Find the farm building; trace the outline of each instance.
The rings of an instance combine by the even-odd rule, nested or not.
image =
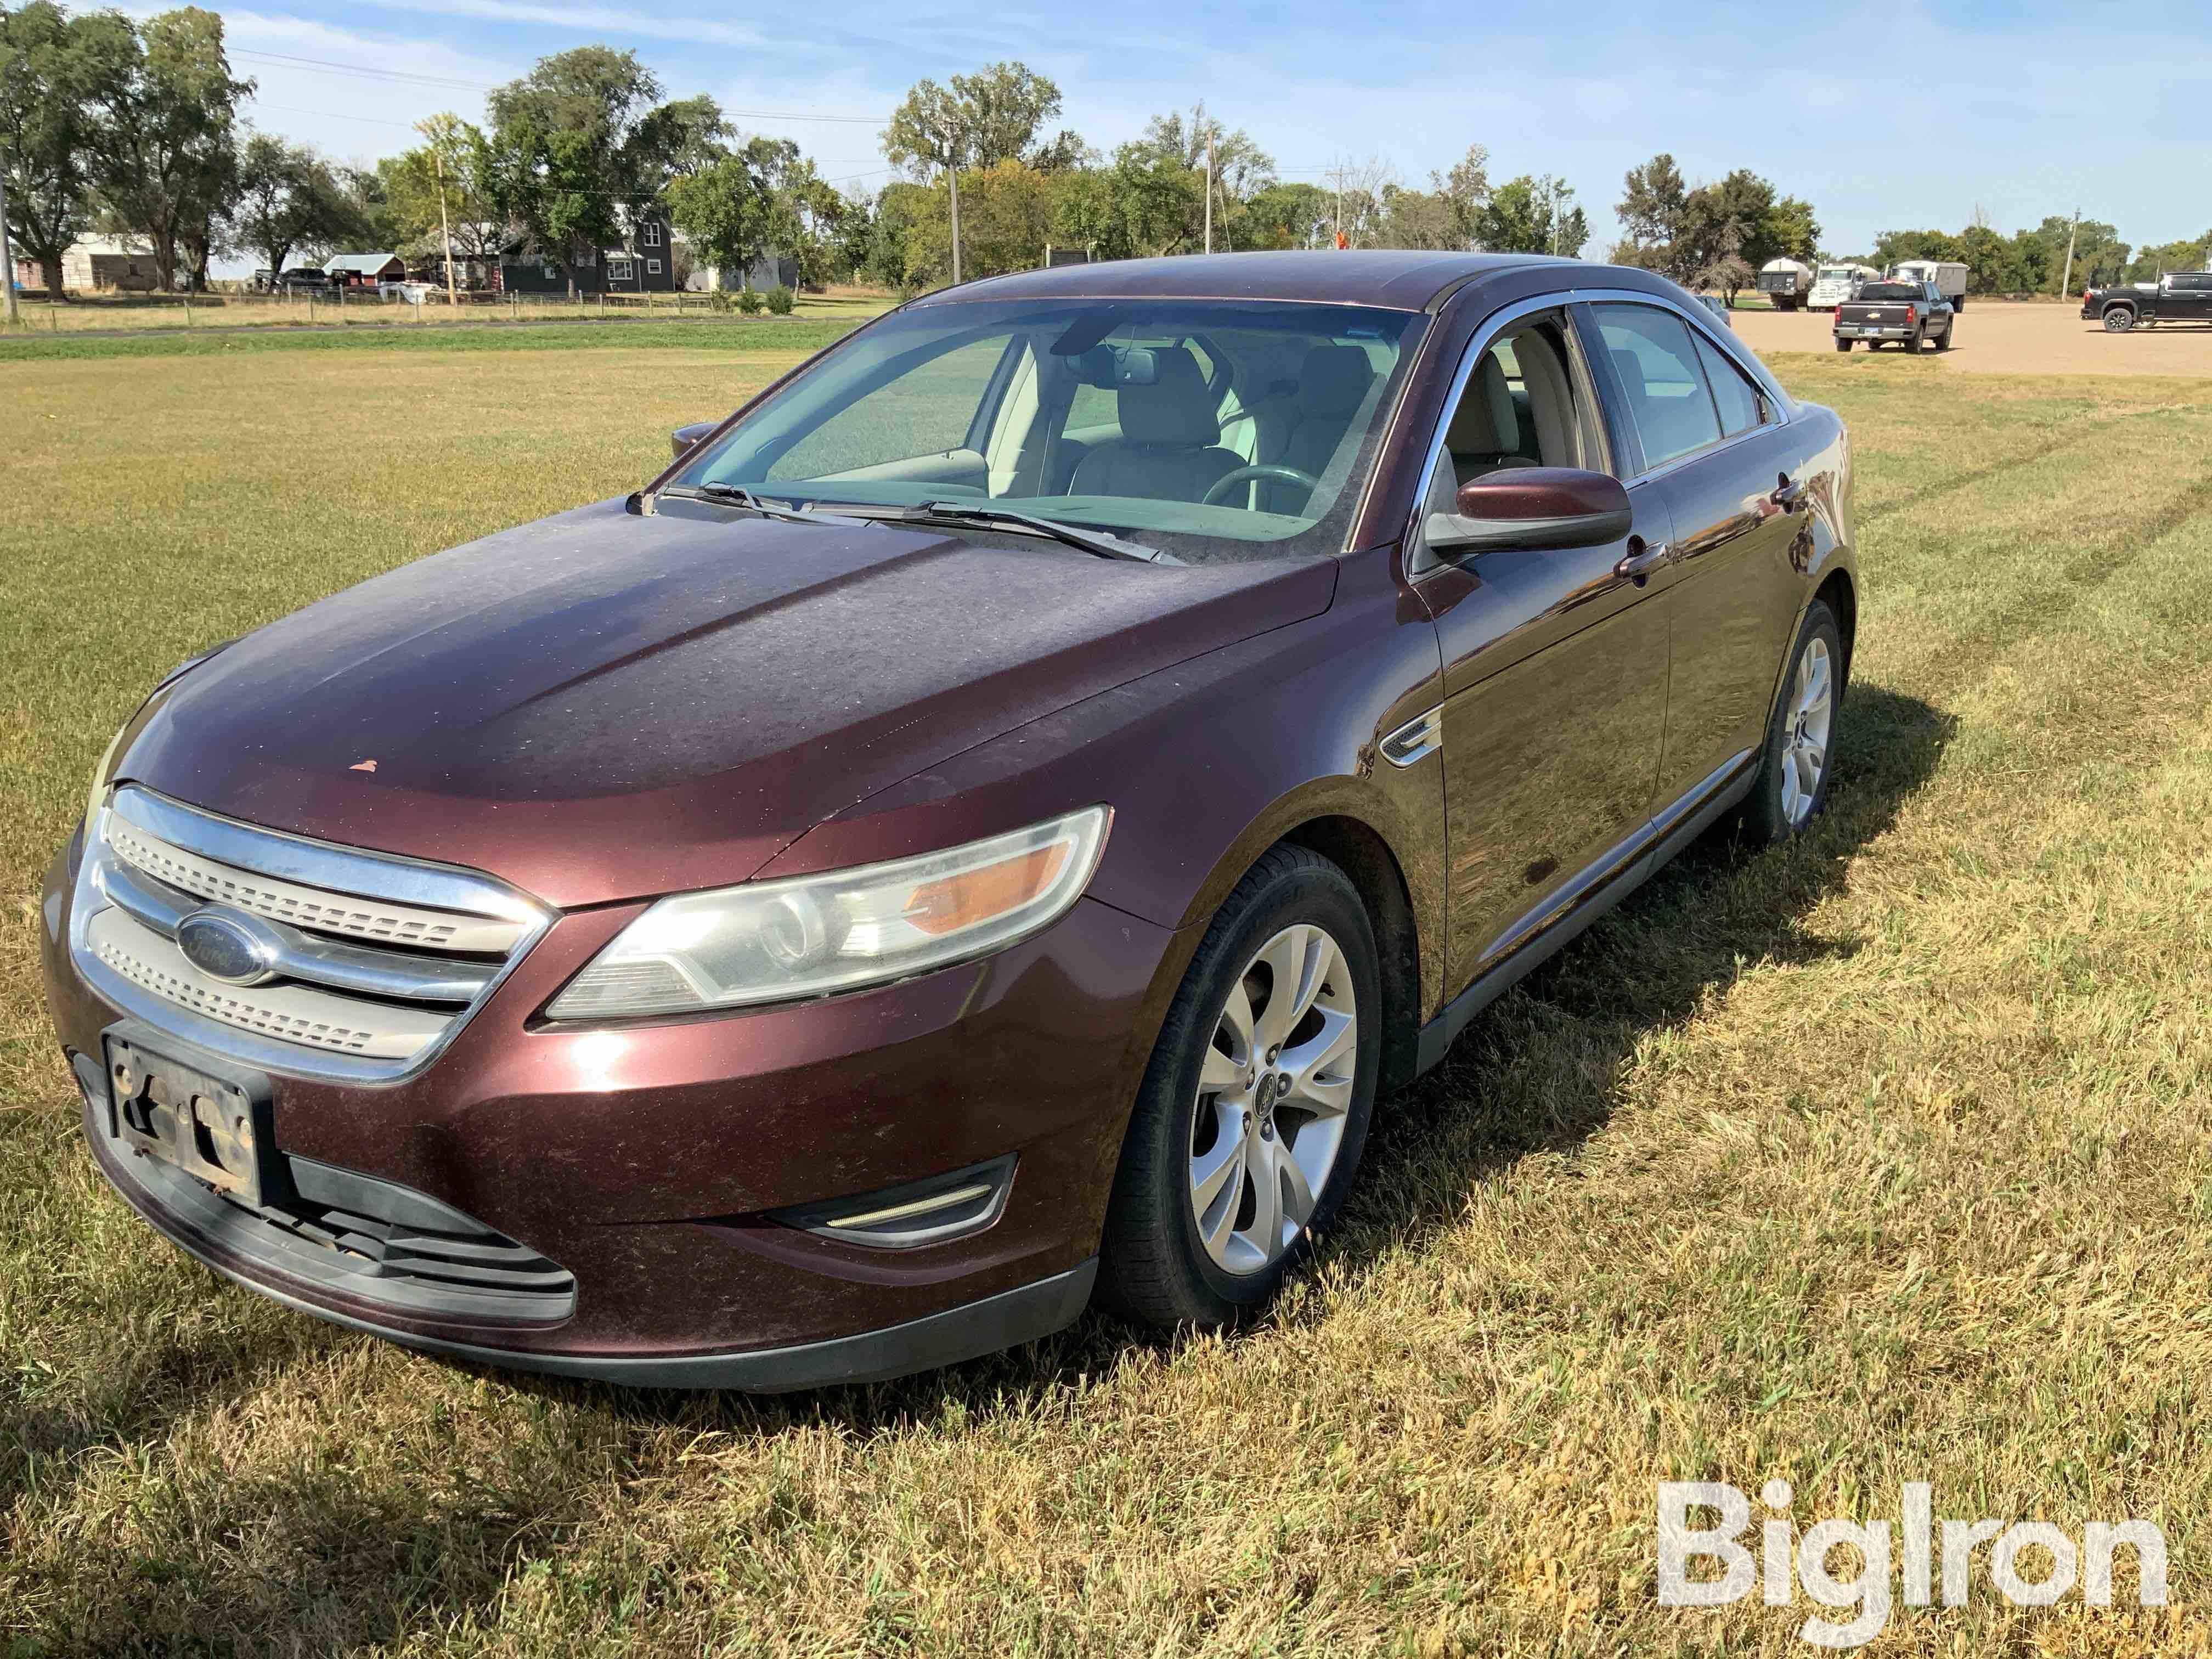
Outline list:
[[[677,244],[666,220],[647,216],[632,228],[628,246],[584,254],[573,267],[551,252],[532,252],[526,239],[519,237],[499,256],[500,287],[504,292],[566,295],[573,284],[579,294],[669,293],[682,286],[675,277]]]
[[[726,270],[713,266],[695,266],[686,287],[694,292],[736,291],[747,287],[763,292],[779,286],[797,290],[799,284],[798,262],[789,255],[770,254],[757,258],[750,267],[741,271],[735,268]]]
[[[82,238],[65,250],[61,266],[64,289],[79,291],[152,291],[159,285],[149,246],[137,238]],[[22,256],[18,248],[15,276],[20,289],[41,289],[46,280],[37,261]]]
[[[328,260],[323,268],[337,284],[349,287],[372,287],[380,282],[399,281],[405,276],[405,264],[395,252],[337,254]]]

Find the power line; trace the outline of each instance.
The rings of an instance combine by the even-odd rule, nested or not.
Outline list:
[[[367,78],[412,82],[485,93],[496,89],[490,85],[453,78],[239,48],[231,56]],[[729,108],[723,113],[757,120],[803,121],[879,126],[888,121],[888,116],[843,115]]]

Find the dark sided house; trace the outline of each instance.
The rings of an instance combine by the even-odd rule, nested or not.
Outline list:
[[[673,240],[666,220],[649,216],[633,227],[628,246],[583,256],[572,272],[566,262],[553,253],[529,252],[527,239],[519,237],[500,255],[499,289],[507,293],[566,296],[573,276],[575,291],[583,295],[671,293],[680,286],[674,276]]]

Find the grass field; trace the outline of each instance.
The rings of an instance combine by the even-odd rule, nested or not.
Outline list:
[[[67,834],[95,755],[145,686],[176,659],[346,582],[483,531],[623,489],[657,466],[672,423],[722,410],[790,359],[668,347],[629,352],[325,353],[6,364],[9,489],[0,495],[0,1653],[1791,1653],[1809,1606],[1665,1611],[1654,1605],[1654,1480],[1791,1481],[1796,1519],[1897,1516],[1901,1481],[1931,1480],[1937,1516],[2158,1520],[2172,1544],[2173,1608],[2157,1615],[2007,1608],[1979,1571],[1966,1609],[1894,1613],[1878,1654],[2202,1652],[2212,1478],[2206,1379],[2212,1346],[2212,382],[1957,377],[1898,356],[1778,360],[1797,392],[1836,404],[1856,432],[1866,590],[1832,811],[1796,845],[1754,855],[1713,838],[1480,1021],[1440,1071],[1381,1109],[1363,1183],[1318,1269],[1261,1325],[1233,1339],[1163,1342],[1093,1316],[1039,1348],[890,1385],[773,1401],[635,1395],[469,1372],[327,1328],[218,1283],[126,1218],[77,1145],[72,1089],[44,1030],[34,968],[36,873]]]
[[[61,302],[25,298],[14,329],[0,320],[0,338],[24,336],[47,337],[88,332],[232,330],[289,331],[309,327],[416,330],[453,325],[493,325],[614,318],[657,319],[714,317],[705,294],[675,293],[569,299],[545,295],[474,300],[450,307],[441,294],[419,307],[356,293],[347,298],[251,295],[83,295]],[[892,302],[884,293],[842,289],[797,296],[794,317],[852,323],[879,312]]]

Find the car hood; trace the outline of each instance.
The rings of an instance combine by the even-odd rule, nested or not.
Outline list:
[[[1173,567],[1103,560],[1046,540],[987,547],[933,530],[855,524],[802,525],[744,516],[635,515],[616,500],[560,514],[429,557],[329,598],[249,635],[179,680],[130,743],[116,774],[223,815],[301,835],[489,871],[566,908],[741,881],[822,818],[953,754],[1097,692],[1327,609],[1334,587],[1334,561],[1303,559]]]

